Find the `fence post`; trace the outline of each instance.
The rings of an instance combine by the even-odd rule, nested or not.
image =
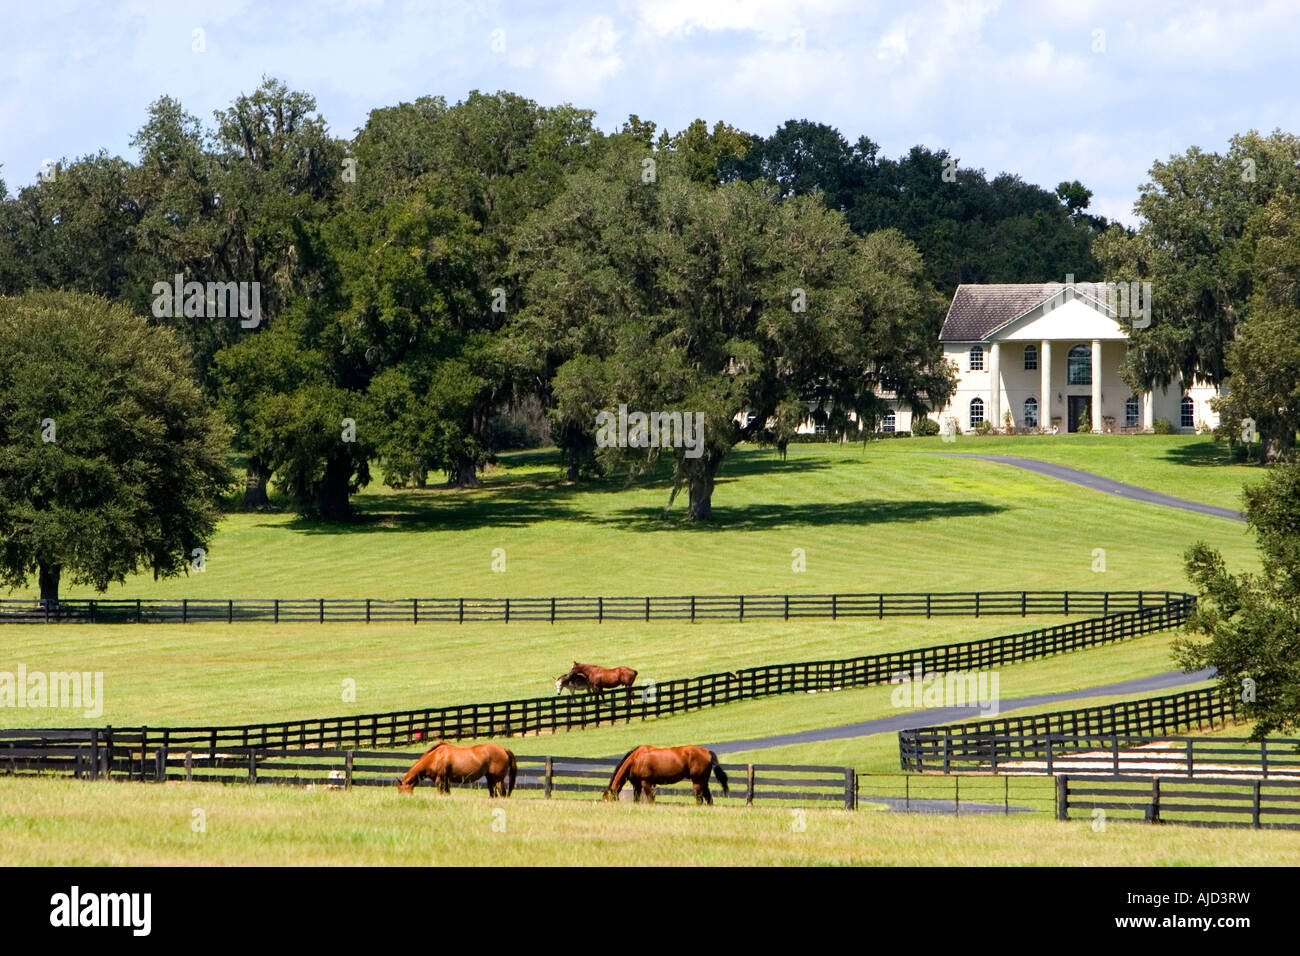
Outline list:
[[[952,778],[952,814],[955,818],[961,816],[961,774],[958,774]]]
[[[185,752],[184,768],[185,772],[185,780],[187,783],[192,782],[193,776],[193,753],[190,749]]]
[[[319,600],[319,612],[318,623],[324,623],[324,597]]]
[[[228,624],[233,623],[233,598],[228,601]]]
[[[347,750],[345,758],[345,790],[351,790],[353,783],[354,761],[354,750]]]
[[[1152,787],[1152,803],[1150,811],[1149,822],[1156,824],[1160,823],[1160,778],[1157,776],[1153,778]]]
[[[166,766],[168,754],[166,744],[155,751],[156,777],[156,782],[162,783],[166,781]]]
[[[845,809],[850,810],[855,809],[856,802],[855,798],[856,778],[854,770],[850,767],[844,768],[845,782]]]
[[[746,775],[747,779],[746,800],[746,806],[752,806],[755,795],[755,772],[754,765],[751,763],[747,765]]]
[[[136,601],[136,622],[137,624],[141,623],[142,619],[142,602],[139,598]]]
[[[1193,738],[1189,737],[1187,740],[1187,777],[1192,778],[1194,774],[1193,769]]]
[[[696,598],[692,593],[690,601],[690,619],[693,624],[695,622],[696,612]]]
[[[257,778],[256,754],[255,750],[250,750],[249,754],[248,773],[248,783],[251,785],[256,784]]]
[[[832,619],[835,620],[837,617],[837,595],[832,593],[831,598]]]
[[[788,621],[789,619],[789,593],[784,596],[784,619]]]
[[[950,772],[950,768],[952,745],[952,732],[951,728],[946,728],[946,733],[944,743],[943,770],[945,774]]]
[[[1257,779],[1253,783],[1253,805],[1252,824],[1254,828],[1261,828],[1261,781]]]
[[[188,623],[187,609],[188,601],[187,599],[182,599],[182,623]]]
[[[509,624],[510,618],[510,599],[506,597],[504,607],[504,622]]]
[[[1056,777],[1057,805],[1057,821],[1063,821],[1068,820],[1068,775],[1064,774]]]
[[[93,729],[91,733],[91,759],[92,765],[90,774],[93,781],[98,779],[100,759],[99,746],[99,729]]]
[[[279,599],[274,599],[274,623],[279,623],[279,606],[280,602]]]
[[[542,788],[547,800],[551,799],[551,789],[554,785],[555,777],[555,757],[546,757],[546,777],[542,784]]]
[[[742,594],[738,596],[738,620],[743,623],[744,617],[744,595]]]
[[[367,597],[365,604],[365,613],[366,615],[365,619],[366,623],[371,623],[371,599]]]
[[[412,605],[413,623],[418,625],[418,598],[412,598]]]

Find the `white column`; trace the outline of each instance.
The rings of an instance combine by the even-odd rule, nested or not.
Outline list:
[[[1102,359],[1101,340],[1094,339],[1091,346],[1092,368],[1092,395],[1091,430],[1095,433],[1100,433],[1103,429],[1101,401]]]
[[[990,347],[989,364],[990,392],[990,418],[992,426],[996,429],[1002,427],[1002,422],[1000,398],[1001,387],[1000,374],[1000,346],[998,342],[993,342]]]
[[[1152,429],[1154,424],[1153,409],[1153,392],[1147,391],[1141,395],[1142,408],[1141,415],[1141,426],[1144,431]]]
[[[1039,408],[1040,426],[1049,430],[1051,426],[1053,392],[1052,391],[1051,368],[1051,343],[1047,340],[1041,340],[1039,353],[1041,393],[1039,397]]]

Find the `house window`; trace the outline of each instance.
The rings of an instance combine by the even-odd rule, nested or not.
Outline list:
[[[972,347],[969,352],[969,370],[974,371],[982,371],[984,368],[984,353],[982,347],[977,345]]]
[[[896,416],[895,411],[890,410],[883,417],[881,425],[881,431],[888,433],[893,433],[896,429]]]
[[[1038,404],[1037,399],[1030,397],[1024,401],[1024,407],[1023,422],[1026,427],[1037,427],[1039,423]]]
[[[1092,385],[1092,358],[1090,346],[1085,345],[1077,345],[1070,349],[1067,358],[1067,385]]]
[[[1024,370],[1029,371],[1035,371],[1039,369],[1037,347],[1033,345],[1027,345],[1024,350]]]
[[[984,422],[984,402],[978,397],[971,400],[969,415],[969,426],[972,430],[978,427]]]
[[[1180,423],[1182,428],[1195,428],[1195,407],[1193,399],[1189,396],[1184,396],[1181,402],[1181,416]]]
[[[1130,396],[1125,403],[1125,428],[1132,428],[1138,427],[1140,422],[1140,409],[1139,400],[1134,396]]]

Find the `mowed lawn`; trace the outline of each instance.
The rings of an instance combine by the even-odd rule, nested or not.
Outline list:
[[[372,624],[12,626],[1,632],[7,639],[3,670],[24,662],[29,670],[99,672],[104,675],[103,714],[89,717],[76,710],[0,709],[0,726],[104,726],[245,723],[392,711],[554,695],[554,679],[576,661],[635,667],[639,684],[766,664],[850,657],[989,637],[1058,623],[1066,618],[1047,616],[839,621],[666,623],[626,623],[414,625]],[[1170,669],[1160,636],[1141,651],[1152,669]]]
[[[1121,500],[1010,467],[949,457],[951,451],[1039,456],[1198,500],[1236,505],[1241,481],[1261,475],[1257,468],[1217,463],[1225,447],[1195,436],[1042,436],[1010,439],[902,439],[858,445],[794,444],[784,461],[771,449],[740,448],[723,463],[714,498],[716,523],[700,528],[682,522],[683,500],[666,512],[670,488],[666,467],[632,484],[613,478],[574,485],[563,482],[554,453],[507,454],[478,490],[389,490],[376,483],[354,499],[363,519],[346,527],[304,520],[287,513],[231,514],[211,543],[204,572],[162,581],[143,574],[112,588],[106,597],[262,598],[607,595],[1026,589],[1185,588],[1181,555],[1195,539],[1210,541],[1238,565],[1254,563],[1249,537],[1240,523]],[[94,597],[94,592],[65,580],[64,597]],[[1097,548],[1105,552],[1105,573],[1095,572]]]
[[[0,865],[583,865],[603,861],[635,866],[712,865],[1291,865],[1300,851],[1300,833],[1221,830],[1112,823],[1097,833],[1089,820],[1060,824],[1043,814],[960,818],[875,812],[869,805],[858,811],[778,808],[606,803],[591,799],[487,798],[480,792],[437,796],[426,789],[408,798],[389,788],[339,791],[187,784],[150,785],[0,778]]]

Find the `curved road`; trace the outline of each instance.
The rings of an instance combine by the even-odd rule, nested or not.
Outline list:
[[[1230,520],[1243,521],[1245,517],[1237,510],[1182,499],[1137,486],[1120,482],[1077,469],[1032,459],[1013,456],[952,453],[943,453],[950,456],[987,461],[1009,465],[1069,482],[1101,492],[1120,496],[1131,500],[1189,511]]]
[[[831,727],[779,735],[707,744],[708,748],[721,753],[730,753],[790,745],[860,737],[969,719],[987,718],[991,716],[986,709],[976,706],[936,708],[909,711],[893,716]],[[1215,672],[1212,668],[1189,673],[1174,671],[1112,684],[1064,692],[1031,696],[1000,701],[999,710],[1007,711],[1086,698],[1116,696],[1161,690],[1202,682],[1213,677]]]

